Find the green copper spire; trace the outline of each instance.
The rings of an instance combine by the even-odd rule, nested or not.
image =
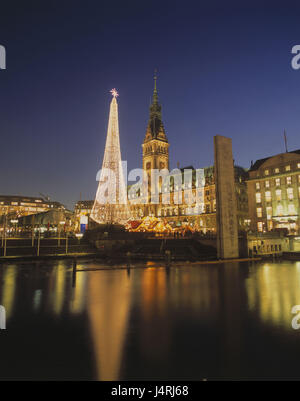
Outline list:
[[[152,102],[150,106],[150,113],[146,136],[148,139],[159,139],[163,141],[167,141],[164,128],[162,121],[161,106],[159,103],[158,99],[157,82],[157,70],[155,70],[154,77],[154,89],[153,93]]]
[[[157,82],[157,70],[155,70],[154,79],[154,89],[153,94],[152,103],[150,106],[150,120],[160,120],[161,122],[161,107],[158,101]]]
[[[155,68],[154,77],[154,84],[153,99],[153,103],[159,104],[158,103],[158,99],[157,84],[157,71]]]

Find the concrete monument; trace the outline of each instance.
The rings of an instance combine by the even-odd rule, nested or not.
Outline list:
[[[238,240],[237,208],[235,188],[234,165],[232,154],[232,139],[218,135],[214,137],[215,171],[216,197],[217,221],[217,240],[218,258],[225,259],[235,258],[239,257]]]

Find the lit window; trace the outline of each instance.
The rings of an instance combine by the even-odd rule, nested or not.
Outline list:
[[[281,183],[280,178],[276,178],[275,181],[276,186],[280,186]]]
[[[293,188],[288,188],[287,191],[287,195],[289,200],[292,200],[294,198],[293,193]]]
[[[277,208],[277,214],[278,216],[282,216],[283,214],[283,206],[282,205],[278,205]]]
[[[256,203],[261,203],[261,193],[256,193]]]
[[[259,190],[260,188],[260,183],[258,182],[256,182],[256,189]]]
[[[263,231],[263,223],[262,222],[258,222],[257,225],[258,231],[261,232]]]
[[[290,171],[291,169],[290,165],[288,165],[285,167],[285,171]]]
[[[268,207],[266,208],[267,218],[269,220],[271,220],[272,216],[272,207]]]
[[[282,190],[278,189],[276,191],[276,198],[279,202],[281,199],[281,191]]]
[[[270,202],[272,198],[271,197],[271,192],[270,191],[266,191],[265,194],[265,196],[266,202]]]
[[[265,175],[268,176],[269,174],[269,170],[265,170]]]
[[[288,214],[291,215],[295,215],[296,213],[295,209],[295,205],[293,204],[289,204],[288,207]]]
[[[286,177],[286,181],[287,185],[291,185],[292,181],[292,177],[288,176],[290,177]]]
[[[265,187],[268,188],[270,187],[270,181],[266,181],[265,183]]]
[[[261,208],[257,208],[257,217],[260,218],[262,217],[262,208],[260,207]]]
[[[276,173],[276,174],[280,172],[280,169],[279,168],[275,168],[274,172]]]
[[[300,166],[300,163],[297,163],[297,167],[299,170]]]

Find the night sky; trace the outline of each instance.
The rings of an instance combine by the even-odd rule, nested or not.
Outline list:
[[[82,192],[82,199],[93,199],[97,188],[96,174],[102,163],[111,97],[109,90],[115,87],[119,92],[119,118],[122,159],[128,161],[129,168],[141,167],[142,158],[141,147],[147,125],[149,104],[153,89],[153,70],[158,68],[158,88],[165,128],[170,144],[170,167],[193,165],[201,168],[213,164],[213,136],[217,134],[232,137],[235,162],[248,168],[251,161],[284,151],[283,129],[287,131],[289,150],[300,149],[300,71],[291,69],[291,48],[300,43],[300,7],[297,2],[255,1],[145,1],[117,0],[111,1],[41,0],[37,1],[11,0],[0,4],[0,44],[7,48],[7,70],[0,70],[0,163],[1,167],[0,194],[38,196],[40,191],[72,208]]]

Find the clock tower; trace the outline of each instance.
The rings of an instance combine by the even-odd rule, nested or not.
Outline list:
[[[142,145],[143,153],[143,166],[144,174],[147,174],[148,178],[148,203],[150,202],[151,184],[151,170],[156,169],[160,170],[165,169],[169,169],[169,144],[162,121],[161,106],[158,101],[157,84],[156,85],[157,77],[155,74],[154,79],[154,89],[152,103],[150,106],[150,114],[145,137]],[[146,209],[146,215],[157,215],[157,205],[149,205]]]
[[[153,94],[152,103],[150,107],[150,114],[145,137],[142,145],[143,151],[143,169],[147,172],[152,169],[169,169],[169,145],[168,141],[162,121],[161,106],[158,101],[157,85],[156,84],[157,78],[155,74],[154,81],[154,90]]]

